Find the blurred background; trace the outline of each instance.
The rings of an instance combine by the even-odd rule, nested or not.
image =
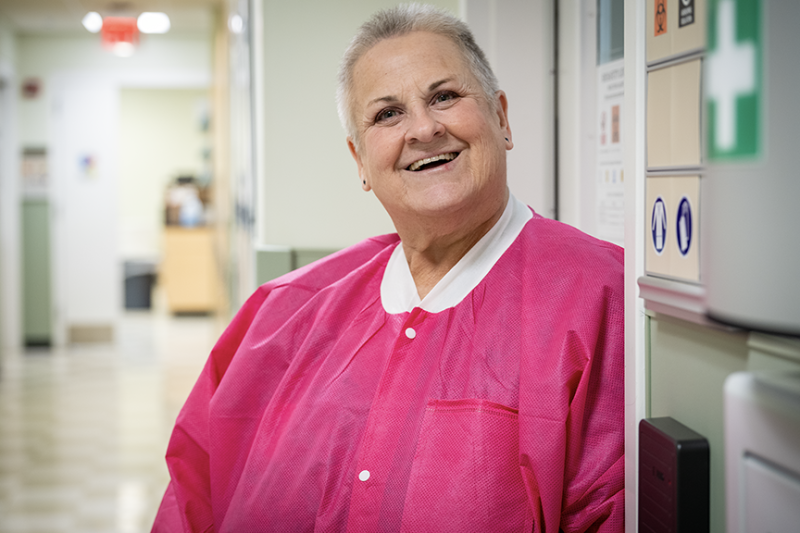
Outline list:
[[[376,10],[398,3],[385,0],[0,0],[0,532],[148,532],[169,478],[163,456],[174,420],[222,329],[259,284],[370,236],[393,231],[391,222],[373,195],[363,193],[336,114],[334,95],[338,62],[355,30]],[[634,533],[639,523],[639,420],[650,417],[673,417],[705,437],[711,447],[709,531],[721,532],[735,520],[740,488],[726,472],[740,472],[738,455],[726,462],[725,382],[735,372],[800,372],[800,284],[795,280],[800,251],[793,214],[800,183],[795,177],[796,138],[800,138],[800,103],[794,94],[800,74],[796,57],[800,4],[791,0],[433,0],[468,22],[507,95],[515,149],[508,153],[509,186],[514,195],[540,213],[625,247],[626,305],[626,531]],[[771,502],[800,495],[800,451],[764,459],[772,476],[754,490]],[[798,428],[785,450],[800,450]],[[786,435],[782,421],[775,442]],[[744,445],[750,458],[758,446]]]

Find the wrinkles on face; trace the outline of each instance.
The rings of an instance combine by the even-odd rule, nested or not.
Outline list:
[[[489,102],[457,46],[445,37],[425,32],[415,33],[381,41],[359,59],[354,68],[353,107],[360,139],[358,150],[351,138],[349,145],[358,166],[364,189],[373,191],[394,221],[399,234],[413,237],[429,231],[449,232],[470,230],[482,224],[504,206],[506,196],[505,137],[510,136],[505,113],[505,96],[498,92],[498,102]]]

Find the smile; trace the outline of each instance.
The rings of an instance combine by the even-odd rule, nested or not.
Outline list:
[[[412,171],[417,171],[432,168],[446,163],[456,158],[460,154],[457,152],[449,152],[451,153],[446,153],[419,160],[413,163],[407,167],[407,170]]]

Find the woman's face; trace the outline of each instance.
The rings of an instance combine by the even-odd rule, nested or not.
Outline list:
[[[503,207],[506,197],[506,150],[512,147],[506,112],[505,93],[498,92],[496,100],[488,103],[478,81],[472,74],[455,44],[446,38],[429,32],[415,32],[410,34],[381,41],[359,59],[354,67],[353,114],[360,142],[357,150],[352,139],[347,139],[366,190],[373,190],[397,225],[410,217],[427,216],[457,216],[468,222],[482,223]]]

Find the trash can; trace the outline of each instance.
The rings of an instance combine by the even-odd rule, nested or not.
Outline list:
[[[151,309],[151,298],[152,288],[155,282],[156,276],[156,263],[148,261],[125,261],[123,265],[124,269],[124,281],[125,309]]]

